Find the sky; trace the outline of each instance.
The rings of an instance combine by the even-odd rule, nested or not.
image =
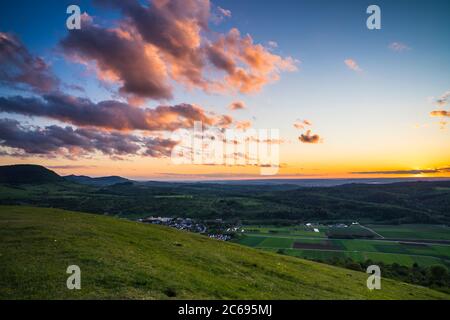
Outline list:
[[[279,130],[279,138],[269,140],[268,147],[277,152],[277,162],[268,178],[446,177],[450,176],[450,135],[448,125],[450,94],[450,3],[446,1],[356,1],[152,0],[43,1],[35,2],[20,0],[1,5],[0,19],[0,164],[31,163],[44,165],[61,174],[83,174],[92,176],[119,175],[135,179],[234,179],[260,177],[267,164],[257,156],[256,163],[247,155],[235,163],[175,162],[172,154],[183,143],[175,139],[177,131],[192,132],[197,121],[201,121],[204,129],[231,130],[242,133]],[[68,30],[66,9],[71,4],[79,5],[82,14],[80,30]],[[365,23],[370,15],[365,11],[373,3],[380,8],[381,29],[370,30]]]

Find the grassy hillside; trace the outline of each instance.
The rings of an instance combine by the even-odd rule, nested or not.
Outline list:
[[[70,212],[56,209],[9,206],[0,206],[0,299],[22,298],[67,299],[79,298],[194,299],[204,298],[211,299],[408,299],[449,299],[450,296],[425,288],[409,285],[386,279],[382,281],[382,289],[370,292],[366,287],[367,274],[347,270],[303,260],[260,251],[235,244],[212,240],[200,235],[182,232],[161,226],[149,225],[102,216]],[[73,264],[80,266],[82,275],[82,290],[72,292],[66,288],[66,267]]]

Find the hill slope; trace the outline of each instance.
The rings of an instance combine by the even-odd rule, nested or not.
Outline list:
[[[424,288],[388,280],[382,280],[382,290],[369,291],[366,287],[367,274],[342,269],[294,258],[263,252],[233,244],[209,239],[200,235],[182,232],[162,226],[148,225],[102,216],[78,213],[55,209],[8,206],[0,206],[0,299],[22,298],[57,299],[98,298],[126,298],[163,299],[167,298],[270,299],[449,299],[448,295]],[[81,267],[82,290],[72,290],[66,289],[66,268],[73,263]]]
[[[10,165],[6,166],[0,166],[0,183],[17,184],[37,184],[50,183],[61,182],[65,180],[54,172],[42,166],[36,165]]]

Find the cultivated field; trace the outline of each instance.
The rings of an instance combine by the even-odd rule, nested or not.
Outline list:
[[[396,263],[411,267],[415,262],[421,266],[441,265],[450,266],[450,228],[444,226],[422,225],[405,225],[395,226],[387,225],[377,226],[373,225],[367,226],[356,225],[345,228],[340,228],[321,225],[315,227],[293,226],[289,227],[243,226],[244,231],[236,241],[241,244],[257,248],[276,252],[292,256],[325,261],[334,257],[341,258],[349,257],[358,262],[363,262],[369,259],[375,262],[382,262],[388,264]],[[314,232],[314,227],[320,231]]]

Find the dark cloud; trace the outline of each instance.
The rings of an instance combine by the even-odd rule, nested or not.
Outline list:
[[[307,134],[302,134],[299,136],[299,140],[304,143],[307,143],[316,144],[320,142],[320,136],[316,134],[311,135],[311,131],[309,130],[305,133]]]
[[[70,158],[74,158],[91,155],[96,152],[113,157],[117,157],[131,155],[145,155],[155,157],[162,157],[170,154],[168,150],[176,144],[174,141],[158,138],[153,139],[147,138],[142,138],[134,135],[117,132],[106,132],[89,128],[82,128],[74,129],[71,127],[61,127],[53,125],[42,128],[31,126],[22,126],[18,121],[9,119],[0,119],[0,146],[14,149],[9,153],[16,156],[20,154],[46,156],[51,157],[62,156]],[[146,148],[145,153],[140,152],[142,148]]]
[[[18,38],[8,33],[4,33],[0,32],[0,83],[12,87],[24,89],[29,88],[35,91],[42,92],[48,92],[58,89],[59,81],[52,73],[47,63],[40,57],[33,56]]]
[[[173,106],[161,106],[151,109],[133,107],[128,104],[112,100],[95,103],[88,99],[59,94],[49,94],[39,98],[27,98],[19,96],[11,97],[0,97],[0,112],[15,113],[30,116],[37,116],[50,118],[80,126],[93,126],[108,129],[122,130],[173,131],[180,128],[192,128],[195,121],[200,121],[206,126],[212,125],[227,126],[234,120],[228,116],[221,116],[209,115],[199,106],[188,104],[181,104]]]
[[[245,105],[246,104],[242,101],[236,101],[232,103],[231,103],[229,107],[232,110],[241,110],[246,108]]]
[[[148,138],[145,142],[146,149],[145,151],[145,155],[158,158],[171,156],[171,153],[174,146],[177,145],[177,142],[172,140],[159,138]]]
[[[233,118],[231,116],[227,115],[222,115],[217,122],[216,125],[222,128],[226,128],[230,127],[230,126],[233,122]]]
[[[244,93],[259,91],[266,84],[278,80],[281,71],[296,71],[296,61],[290,57],[284,58],[271,52],[262,45],[255,44],[250,36],[241,37],[240,33],[235,27],[227,34],[212,33],[207,24],[212,16],[210,0],[155,0],[146,5],[137,0],[97,0],[96,3],[119,9],[124,17],[118,28],[106,30],[88,23],[88,27],[72,33],[62,42],[68,54],[73,50],[80,53],[84,59],[93,59],[99,64],[98,68],[105,73],[112,73],[127,84],[128,73],[137,70],[141,72],[142,68],[121,67],[123,57],[129,54],[128,43],[146,48],[137,50],[133,65],[140,65],[144,61],[136,55],[148,55],[144,60],[151,58],[159,68],[155,69],[168,72],[161,75],[156,79],[165,82],[166,76],[190,88],[199,88],[208,92],[221,92],[238,91]],[[67,47],[67,42],[71,37],[73,45]],[[114,38],[106,44],[105,39]],[[227,10],[222,10],[223,13],[230,14]],[[225,77],[219,71],[224,71]],[[114,57],[120,57],[119,61]]]
[[[126,18],[126,24],[135,30],[136,35],[145,43],[151,45],[157,55],[163,59],[172,79],[190,86],[207,89],[209,83],[203,76],[203,69],[205,65],[203,50],[201,45],[202,39],[201,32],[208,30],[208,22],[210,14],[210,0],[160,0],[152,1],[150,5],[144,7],[138,0],[96,0],[97,4],[118,8]]]
[[[450,172],[450,167],[446,167],[442,168],[433,169],[417,170],[402,170],[382,171],[375,171],[351,172],[351,174],[384,174],[388,175],[391,174],[395,175],[400,174],[406,174],[413,175],[424,174],[441,173],[445,173]]]
[[[104,29],[93,24],[88,19],[84,19],[82,29],[69,32],[66,38],[61,41],[61,46],[66,55],[79,62],[89,64],[90,61],[95,61],[99,76],[102,80],[121,81],[120,93],[141,98],[168,99],[172,97],[171,87],[169,83],[164,64],[156,54],[141,41],[132,36],[130,32],[118,29]]]
[[[450,97],[450,90],[445,92],[439,97],[440,98],[435,99],[434,103],[438,106],[441,107],[443,107],[447,105],[449,101]]]
[[[227,55],[223,49],[218,46],[210,46],[206,48],[206,52],[211,63],[217,68],[225,71],[229,74],[233,74],[235,72],[236,66],[235,62],[234,61],[231,57]]]

